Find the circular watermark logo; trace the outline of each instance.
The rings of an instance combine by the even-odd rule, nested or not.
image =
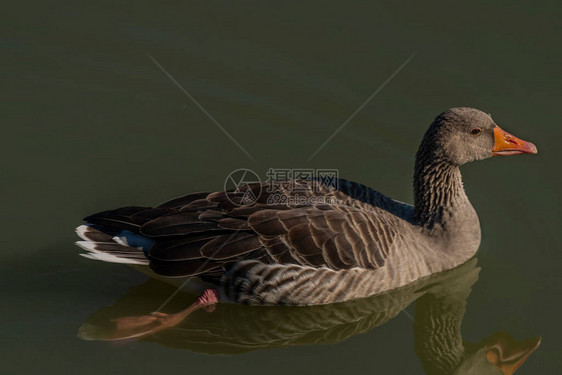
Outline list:
[[[241,206],[251,204],[256,202],[260,196],[262,191],[262,186],[260,178],[254,171],[244,168],[243,168],[232,171],[227,177],[224,184],[224,189],[227,198],[233,205]],[[251,189],[246,186],[249,184],[255,184]]]

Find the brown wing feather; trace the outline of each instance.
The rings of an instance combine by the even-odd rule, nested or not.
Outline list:
[[[243,187],[234,196],[231,192],[195,193],[171,200],[155,208],[129,207],[97,214],[87,218],[89,222],[133,231],[155,239],[155,243],[148,253],[151,265],[156,272],[170,276],[185,276],[205,274],[220,275],[224,267],[240,260],[257,259],[264,263],[277,264],[291,264],[330,268],[336,270],[358,267],[371,269],[383,266],[397,233],[393,228],[394,216],[385,210],[355,199],[332,187],[319,185],[313,181],[295,181],[295,192],[281,183],[274,191],[289,197],[295,196],[331,198],[330,203],[289,205],[281,204],[272,205],[267,203],[272,193],[265,192],[265,187],[254,184]],[[261,191],[258,201],[252,204],[237,207],[236,200],[240,201],[248,188],[254,195]]]
[[[196,193],[192,193],[176,198],[170,200],[163,203],[158,206],[158,208],[176,208],[183,207],[189,204],[194,201],[201,199],[204,199],[211,193],[207,192],[198,192]]]
[[[248,221],[249,226],[258,234],[262,236],[279,236],[287,243],[293,257],[299,264],[315,266],[327,266],[334,269],[343,269],[357,267],[373,269],[383,266],[397,231],[392,226],[393,217],[382,210],[372,210],[366,211],[359,207],[335,204],[328,209],[319,209],[315,207],[300,208],[286,211],[267,210],[259,211],[249,216]],[[325,262],[319,262],[319,254]],[[262,241],[267,250],[268,243]]]

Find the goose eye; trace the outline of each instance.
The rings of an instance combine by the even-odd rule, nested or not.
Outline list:
[[[471,130],[471,134],[473,135],[477,135],[481,134],[482,130],[481,128],[475,128]]]

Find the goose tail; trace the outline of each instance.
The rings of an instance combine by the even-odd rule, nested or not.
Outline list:
[[[129,231],[116,231],[103,227],[91,225],[82,225],[76,228],[76,232],[82,240],[75,243],[86,252],[79,255],[91,259],[114,263],[145,265],[150,264],[145,253],[152,245],[153,241],[145,237]]]

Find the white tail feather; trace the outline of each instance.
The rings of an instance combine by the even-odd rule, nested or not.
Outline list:
[[[91,259],[114,263],[128,264],[147,265],[149,261],[141,261],[125,258],[121,258],[110,254],[100,253],[83,253],[78,255]]]
[[[125,237],[121,237],[115,236],[111,239],[115,242],[123,246],[129,246],[129,245],[126,238]]]
[[[76,232],[80,238],[84,239],[84,241],[77,241],[75,244],[88,252],[80,255],[88,258],[113,263],[144,265],[150,264],[142,249],[127,246],[125,241],[119,237],[111,238],[113,237],[89,226],[83,225],[76,228]]]
[[[77,226],[76,231],[77,235],[84,240],[88,241],[101,242],[107,242],[112,241],[112,236],[105,233],[101,231],[87,225],[82,225],[78,227]]]
[[[86,234],[91,228],[86,225],[81,225],[75,229],[78,236],[84,240],[89,240]]]

